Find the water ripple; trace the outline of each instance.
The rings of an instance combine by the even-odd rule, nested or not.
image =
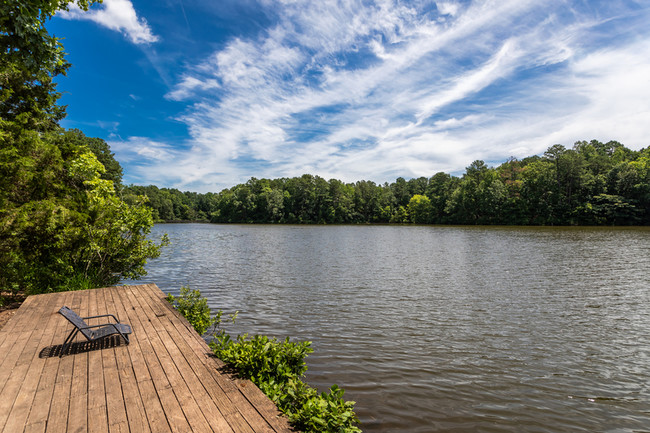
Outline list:
[[[183,283],[202,290],[212,308],[241,312],[237,324],[228,329],[234,333],[265,334],[312,341],[315,352],[308,359],[308,381],[324,390],[334,382],[346,389],[346,397],[354,400],[365,431],[400,432],[635,432],[650,431],[650,229],[579,228],[535,228],[338,226],[334,227],[276,226],[158,225],[153,234],[169,233],[173,245],[148,266],[148,280],[175,294]]]

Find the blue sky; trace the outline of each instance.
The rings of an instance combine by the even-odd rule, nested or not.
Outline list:
[[[82,129],[87,135],[106,139],[125,170],[125,183],[148,184],[202,192],[219,191],[251,178],[295,177],[307,173],[346,181],[371,180],[380,183],[402,177],[430,176],[440,171],[459,175],[476,158],[495,166],[512,156],[520,158],[540,153],[557,142],[569,147],[577,140],[617,140],[634,150],[650,145],[650,2],[643,0],[358,1],[354,0],[165,0],[157,1],[106,0],[86,13],[75,9],[57,14],[48,25],[49,31],[62,39],[72,66],[67,76],[57,80],[69,113],[62,126]]]

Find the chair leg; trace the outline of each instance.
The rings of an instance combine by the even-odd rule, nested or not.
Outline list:
[[[128,335],[121,332],[119,332],[119,335],[121,335],[125,341],[128,346],[130,342],[128,336]]]
[[[122,333],[117,326],[118,325],[113,324],[113,326],[115,330],[125,341],[127,345],[130,343],[129,339],[127,335],[127,334]]]
[[[72,342],[78,331],[77,327],[70,332],[70,333],[64,342],[61,349],[59,356],[61,358],[65,350],[69,347],[70,347]]]

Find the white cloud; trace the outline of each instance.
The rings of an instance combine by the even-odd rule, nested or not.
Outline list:
[[[278,24],[257,38],[233,38],[225,47],[186,71],[167,97],[176,100],[192,98],[196,101],[181,118],[190,130],[192,151],[159,162],[170,165],[166,171],[185,174],[173,186],[215,191],[255,177],[297,176],[308,173],[350,181],[362,179],[391,182],[397,176],[429,176],[438,171],[460,172],[475,159],[500,162],[511,156],[522,157],[540,153],[555,142],[567,145],[578,139],[616,139],[635,149],[647,144],[650,128],[650,53],[647,31],[638,29],[642,37],[602,48],[588,44],[593,29],[607,21],[608,17],[582,15],[559,0],[521,1],[517,0],[481,1],[466,3],[439,2],[436,9],[446,17],[443,22],[412,5],[387,0],[370,3],[358,1],[285,2],[266,0],[279,17]]]
[[[459,5],[455,3],[449,2],[437,2],[437,8],[440,14],[443,15],[448,15],[453,16],[457,15],[459,9]]]
[[[131,162],[136,160],[143,165],[148,165],[160,163],[169,163],[174,161],[180,154],[170,145],[160,142],[155,141],[145,137],[131,137],[126,140],[112,140],[108,143],[113,151],[116,155],[118,160],[126,162]]]
[[[101,8],[94,7],[87,11],[80,10],[75,4],[69,4],[70,10],[61,12],[60,16],[66,19],[81,19],[93,21],[112,30],[121,32],[135,44],[146,44],[156,42],[159,38],[152,31],[145,19],[137,16],[136,12],[130,0],[104,0]]]
[[[188,98],[193,95],[198,91],[207,91],[213,89],[218,89],[221,87],[219,83],[216,79],[212,79],[202,80],[193,76],[185,76],[180,83],[175,86],[175,89],[167,94],[165,98],[178,101]]]

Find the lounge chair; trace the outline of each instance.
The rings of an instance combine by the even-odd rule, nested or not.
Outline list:
[[[90,342],[96,341],[112,335],[118,334],[123,337],[128,346],[129,340],[128,335],[132,332],[131,327],[127,324],[122,324],[114,315],[110,314],[86,317],[82,318],[69,307],[64,306],[58,312],[74,325],[74,329],[70,332],[63,345],[59,357],[61,357],[65,351],[72,343],[72,342],[79,331]],[[88,325],[85,320],[98,318],[102,317],[112,317],[116,323],[104,323],[96,325]]]

